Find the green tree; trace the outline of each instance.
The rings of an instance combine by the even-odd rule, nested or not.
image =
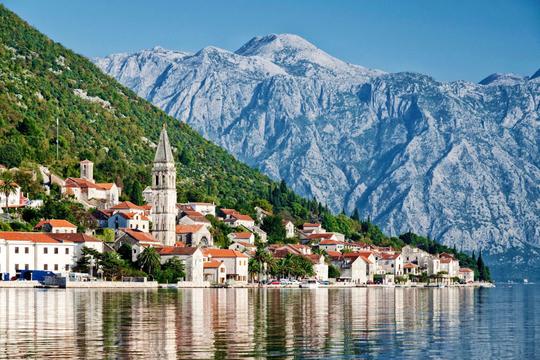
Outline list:
[[[143,250],[143,252],[138,256],[137,263],[140,269],[144,271],[148,274],[155,275],[160,268],[161,263],[161,259],[155,248],[151,247],[148,247]]]
[[[185,270],[184,263],[180,259],[176,257],[172,257],[165,262],[161,267],[161,270],[159,274],[158,279],[160,283],[174,283],[179,281],[183,278],[185,278]]]
[[[269,215],[264,218],[260,229],[264,230],[267,234],[268,238],[268,242],[271,244],[281,242],[285,239],[286,235],[286,230],[283,224],[283,217],[276,215]]]
[[[328,268],[328,277],[331,278],[339,278],[340,276],[340,271],[335,265],[331,264]]]
[[[131,263],[132,261],[132,255],[133,249],[131,245],[127,243],[125,243],[120,246],[117,251],[121,258],[127,262],[127,263]]]

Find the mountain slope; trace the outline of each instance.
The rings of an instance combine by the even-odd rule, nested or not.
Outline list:
[[[260,172],[241,163],[219,147],[204,139],[187,125],[179,123],[102,72],[87,59],[70,51],[41,34],[4,7],[0,5],[0,164],[11,166],[23,166],[29,162],[45,164],[62,176],[77,176],[79,159],[88,158],[96,163],[95,175],[98,181],[114,180],[121,185],[128,196],[150,182],[150,169],[162,124],[167,122],[169,135],[178,160],[179,200],[194,199],[216,201],[225,206],[243,206],[254,200],[267,198],[271,188],[278,186]],[[56,160],[56,119],[59,119],[59,158]],[[299,202],[305,201],[294,195]]]
[[[511,249],[523,249],[540,245],[540,184],[539,119],[540,81],[538,77],[525,78],[510,74],[494,74],[479,84],[464,82],[440,83],[428,76],[412,73],[386,73],[349,64],[332,57],[300,37],[293,35],[270,35],[252,39],[235,53],[215,48],[206,48],[192,55],[161,49],[94,59],[98,66],[173,116],[189,124],[205,137],[226,148],[239,159],[259,168],[273,178],[282,178],[299,193],[327,204],[335,211],[360,209],[362,217],[370,217],[392,235],[413,229],[449,244],[466,249],[486,249],[495,254]]]

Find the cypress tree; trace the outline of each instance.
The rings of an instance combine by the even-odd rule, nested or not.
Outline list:
[[[485,265],[482,258],[482,254],[480,250],[477,262],[477,266],[479,273],[479,280],[483,281],[487,280],[486,277]]]
[[[356,207],[351,217],[353,220],[360,221],[360,217],[359,212],[357,208]]]

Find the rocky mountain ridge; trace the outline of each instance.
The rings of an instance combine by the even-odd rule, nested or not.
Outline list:
[[[296,35],[284,34],[253,38],[235,52],[208,46],[194,54],[156,48],[132,54],[119,54],[93,60],[102,70],[181,121],[185,121],[204,136],[233,153],[239,159],[262,170],[273,178],[283,178],[297,192],[328,204],[334,211],[359,209],[361,216],[370,218],[388,232],[396,234],[412,229],[459,248],[470,250],[484,249],[493,254],[540,246],[540,78],[537,74],[527,77],[511,74],[492,74],[477,84],[465,81],[439,82],[428,76],[415,73],[387,73],[347,63],[333,57]]]

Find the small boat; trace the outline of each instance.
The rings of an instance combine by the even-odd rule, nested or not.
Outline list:
[[[438,288],[445,288],[446,286],[442,284],[440,284],[439,283]]]
[[[526,278],[524,278],[523,281],[524,284],[528,284],[528,279]]]
[[[302,282],[300,285],[301,288],[305,288],[314,289],[319,288],[319,285],[318,281],[313,279],[309,279],[309,280]]]

